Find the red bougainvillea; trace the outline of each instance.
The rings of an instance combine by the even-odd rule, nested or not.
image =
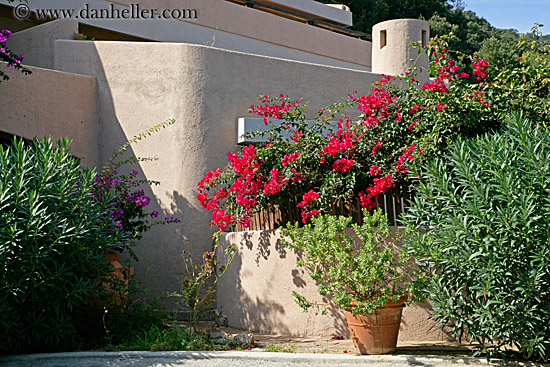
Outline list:
[[[382,75],[381,80],[374,82],[368,94],[350,93],[344,101],[317,110],[314,123],[306,121],[307,103],[302,103],[302,98],[292,100],[286,95],[281,94],[277,97],[262,94],[257,105],[251,105],[249,112],[264,117],[264,122],[269,125],[268,131],[249,134],[250,137],[263,136],[268,143],[262,146],[247,146],[237,153],[228,153],[228,167],[208,172],[198,186],[198,199],[204,208],[212,211],[211,224],[219,227],[222,231],[233,224],[249,225],[251,216],[269,205],[283,203],[295,198],[304,223],[314,216],[328,210],[334,203],[357,197],[364,208],[375,208],[377,198],[405,176],[416,158],[436,155],[445,150],[450,139],[457,135],[481,131],[487,124],[480,127],[473,124],[481,116],[490,121],[497,118],[485,98],[486,93],[481,87],[489,73],[487,61],[473,58],[470,68],[461,70],[450,57],[444,37],[434,39],[425,49],[432,56],[431,70],[436,77],[423,85],[419,85],[414,67],[407,74],[397,77]],[[470,74],[475,76],[477,83],[469,81]],[[407,88],[402,88],[396,84],[407,84]],[[350,110],[356,111],[354,116],[349,115]]]

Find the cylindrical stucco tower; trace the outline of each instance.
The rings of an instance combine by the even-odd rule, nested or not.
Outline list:
[[[427,56],[423,50],[419,55],[418,50],[411,46],[411,42],[417,42],[423,46],[428,44],[429,38],[429,23],[425,21],[416,19],[398,19],[381,22],[373,26],[372,31],[372,72],[377,73],[391,75],[397,75],[405,73],[411,65],[416,64],[418,76],[417,78],[421,84],[427,82],[429,77],[428,71],[429,61]]]

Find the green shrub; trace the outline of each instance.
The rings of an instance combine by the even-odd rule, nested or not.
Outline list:
[[[305,268],[312,279],[317,282],[318,291],[321,296],[331,296],[335,304],[342,309],[352,309],[354,314],[368,314],[390,301],[397,301],[404,296],[408,296],[415,283],[408,280],[413,274],[410,257],[398,249],[398,244],[402,239],[402,233],[391,234],[387,217],[379,208],[371,214],[363,208],[363,225],[352,224],[352,217],[321,215],[312,219],[312,223],[300,228],[297,223],[289,223],[282,230],[283,244],[301,255],[296,265]],[[329,310],[316,302],[308,301],[303,295],[293,292],[297,304],[305,311],[311,309],[325,313]],[[346,233],[347,227],[351,227],[353,231]]]
[[[106,349],[120,351],[130,351],[134,350],[145,351],[191,351],[195,350],[199,351],[210,350],[230,350],[233,348],[227,344],[220,344],[214,343],[207,333],[202,332],[190,333],[186,328],[181,326],[154,325],[145,329],[137,329],[126,339],[119,344],[109,345]]]
[[[459,337],[466,335],[482,344],[478,352],[487,351],[488,358],[502,353],[510,346],[517,346],[526,357],[548,360],[550,355],[550,132],[547,128],[535,127],[519,114],[507,119],[504,131],[493,135],[487,135],[468,141],[458,141],[445,159],[437,159],[416,172],[419,176],[418,192],[405,218],[408,225],[420,229],[409,239],[408,246],[412,253],[430,273],[431,279],[426,289],[433,304],[434,315],[440,322],[451,326],[453,333]]]
[[[69,154],[70,145],[67,139],[60,140],[56,146],[49,139],[35,140],[27,146],[20,140],[14,140],[13,146],[0,148],[0,352],[15,352],[71,348],[71,342],[78,341],[79,329],[88,316],[86,311],[91,302],[89,296],[101,294],[102,287],[97,280],[109,271],[109,264],[104,260],[105,249],[125,239],[124,235],[114,227],[109,216],[104,214],[111,200],[96,200],[91,193],[91,186],[95,176],[94,169],[81,169],[78,160]]]
[[[160,330],[164,327],[167,320],[169,320],[169,313],[163,305],[156,299],[149,300],[143,299],[138,300],[130,300],[124,312],[117,308],[105,309],[103,319],[106,337],[103,341],[115,349],[118,344],[121,348],[134,340],[139,338],[151,330]],[[130,299],[136,296],[130,292]]]

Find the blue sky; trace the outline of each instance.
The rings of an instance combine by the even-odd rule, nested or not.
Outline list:
[[[550,34],[550,0],[464,0],[465,9],[473,11],[478,15],[488,20],[495,28],[513,28],[522,33],[528,33],[536,21],[545,26],[539,30],[544,34]]]

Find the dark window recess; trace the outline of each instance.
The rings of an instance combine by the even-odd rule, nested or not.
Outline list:
[[[426,30],[422,30],[422,37],[421,35],[422,46],[426,46],[428,43],[427,32]]]
[[[387,34],[386,30],[381,30],[380,33],[380,47],[381,49],[386,46],[387,42]]]

